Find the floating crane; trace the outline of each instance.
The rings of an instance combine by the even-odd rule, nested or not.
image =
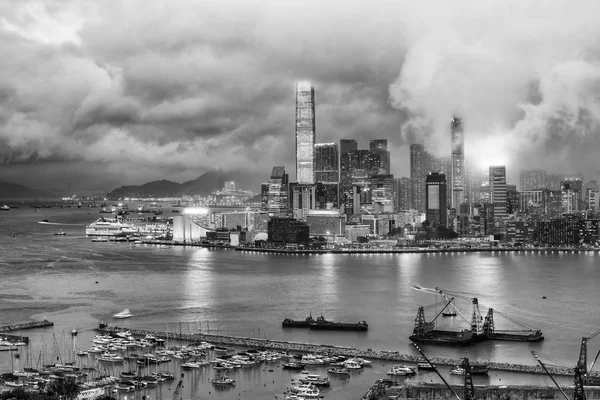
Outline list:
[[[591,366],[588,371],[587,364],[587,342],[596,337],[600,332],[600,328],[587,337],[582,337],[582,339],[579,358],[577,363],[577,367],[583,376],[583,380],[585,385],[594,386],[600,386],[600,378],[590,376],[590,373],[594,366],[600,354],[600,349],[597,354]]]
[[[574,389],[573,400],[586,400],[584,388],[584,383],[582,375],[578,366],[574,367]],[[540,359],[535,351],[531,351],[532,354],[548,376],[549,376],[557,388],[559,389],[565,400],[571,400],[564,391],[558,384],[552,375],[550,374],[545,365]]]

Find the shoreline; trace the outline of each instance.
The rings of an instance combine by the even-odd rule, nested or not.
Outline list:
[[[112,326],[101,327],[95,329],[101,333],[112,334],[122,331],[128,331],[135,336],[152,335],[159,338],[167,338],[193,342],[207,342],[220,345],[290,351],[302,353],[318,353],[333,352],[341,355],[383,361],[419,363],[425,361],[424,357],[402,354],[396,351],[375,351],[370,349],[366,350],[342,346],[283,341],[245,337],[202,334],[182,334],[140,329],[135,329]],[[491,370],[510,372],[538,374],[546,374],[540,365],[527,365],[492,362],[484,363],[476,361],[470,361],[471,365],[478,365],[487,364]],[[446,366],[457,366],[463,361],[459,359],[429,357],[430,363]],[[574,368],[547,366],[548,371],[553,375],[574,376]]]

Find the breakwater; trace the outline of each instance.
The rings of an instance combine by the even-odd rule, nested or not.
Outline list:
[[[403,399],[429,400],[432,399],[448,399],[454,397],[453,393],[443,384],[431,383],[409,383],[398,386],[386,387],[383,392],[380,389],[380,383],[376,382],[373,386],[362,398],[362,400]],[[500,399],[523,400],[560,400],[564,399],[563,395],[558,388],[545,386],[504,386],[475,386],[475,392],[476,398],[482,400],[496,400]],[[596,399],[600,398],[600,387],[586,386],[584,390],[587,399]],[[562,387],[564,391],[569,399],[574,398],[573,394],[574,389],[571,387]],[[451,385],[454,391],[462,396],[463,386]]]
[[[41,328],[50,327],[54,325],[54,323],[46,319],[39,321],[33,321],[25,323],[17,324],[12,325],[0,326],[0,337],[9,339],[14,340],[18,339],[24,343],[28,343],[28,338],[23,336],[17,336],[5,334],[3,333],[8,332],[16,332],[24,330],[34,329]]]
[[[600,249],[596,248],[590,249],[579,249],[555,247],[541,248],[505,248],[493,247],[471,248],[401,248],[375,249],[296,249],[274,248],[240,247],[236,247],[235,251],[284,254],[404,254],[421,253],[425,254],[436,253],[440,254],[453,253],[572,253],[576,254],[581,253],[599,253]]]
[[[365,350],[341,346],[320,344],[313,344],[245,337],[202,334],[187,334],[168,332],[168,338],[173,339],[192,342],[205,342],[222,346],[232,346],[304,353],[333,353],[349,357],[358,357],[368,359],[396,362],[416,363],[425,361],[424,357],[402,354],[396,351],[377,351],[370,349]],[[490,362],[485,364],[493,370],[524,373],[545,374],[540,365],[527,365],[504,363]],[[129,331],[135,336],[152,335],[156,337],[167,339],[166,332],[137,329],[131,329],[105,326],[96,330],[106,334],[114,334],[125,330]],[[433,357],[429,359],[434,365],[451,366],[461,365],[462,360],[450,358],[439,358]],[[574,372],[573,368],[546,366],[550,373],[556,375],[572,376]],[[471,365],[480,365],[485,363],[470,361]],[[599,376],[595,371],[592,375]]]

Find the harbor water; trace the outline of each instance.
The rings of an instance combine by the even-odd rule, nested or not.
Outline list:
[[[431,320],[443,305],[442,299],[426,288],[442,287],[454,296],[457,307],[469,319],[471,315],[471,298],[478,297],[482,314],[494,307],[497,329],[521,329],[515,322],[543,330],[545,341],[535,343],[489,341],[466,347],[421,346],[427,355],[536,365],[530,351],[534,349],[547,364],[575,366],[582,338],[600,327],[600,296],[594,282],[600,281],[598,253],[550,252],[546,253],[356,254],[287,255],[175,246],[166,249],[155,245],[131,246],[127,243],[93,242],[85,236],[85,225],[99,218],[98,209],[54,208],[35,210],[27,206],[0,213],[0,326],[46,318],[55,323],[55,327],[21,332],[33,341],[17,360],[11,352],[0,351],[0,369],[5,372],[29,362],[56,362],[56,358],[74,358],[73,349],[89,347],[99,321],[125,327],[185,333],[209,333],[393,351],[418,355],[409,340],[418,306],[426,306],[425,317]],[[299,374],[282,370],[280,362],[235,372],[236,386],[219,392],[209,383],[215,372],[209,369],[184,373],[183,398],[283,398],[283,392]],[[332,388],[324,393],[326,399],[359,398],[377,378],[383,378],[390,366],[378,361],[372,367],[347,379],[332,380]],[[339,332],[281,328],[284,317],[303,319],[310,313],[325,316],[328,320],[354,322],[365,319],[370,326],[368,332]],[[490,372],[490,377],[477,377],[475,384],[539,384],[551,386],[551,381],[543,376]],[[150,398],[170,398],[178,380],[147,392]],[[439,319],[441,329],[462,329],[468,327],[461,317]],[[111,316],[128,307],[134,317],[117,321]],[[407,378],[413,381],[440,381],[434,373]],[[590,340],[587,357],[592,358],[600,346],[600,341]],[[163,366],[180,376],[178,360]],[[79,332],[74,341],[69,332],[75,327]],[[325,375],[327,370],[321,367],[315,372]],[[114,373],[125,367],[112,366]],[[66,236],[53,235],[61,229]],[[450,377],[457,384],[461,377]]]

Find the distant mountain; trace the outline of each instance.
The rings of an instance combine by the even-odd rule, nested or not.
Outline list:
[[[24,199],[40,197],[43,198],[55,198],[60,196],[56,194],[45,190],[34,189],[23,185],[9,182],[0,181],[0,199]]]
[[[133,185],[120,187],[108,193],[107,197],[112,200],[128,197],[136,197],[140,198],[147,197],[178,197],[187,195],[192,196],[206,196],[215,191],[221,189],[221,181],[228,181],[233,180],[239,183],[244,182],[253,182],[256,178],[244,172],[234,171],[225,171],[211,170],[197,178],[183,183],[179,183],[167,180],[161,180],[149,182],[142,185]]]

